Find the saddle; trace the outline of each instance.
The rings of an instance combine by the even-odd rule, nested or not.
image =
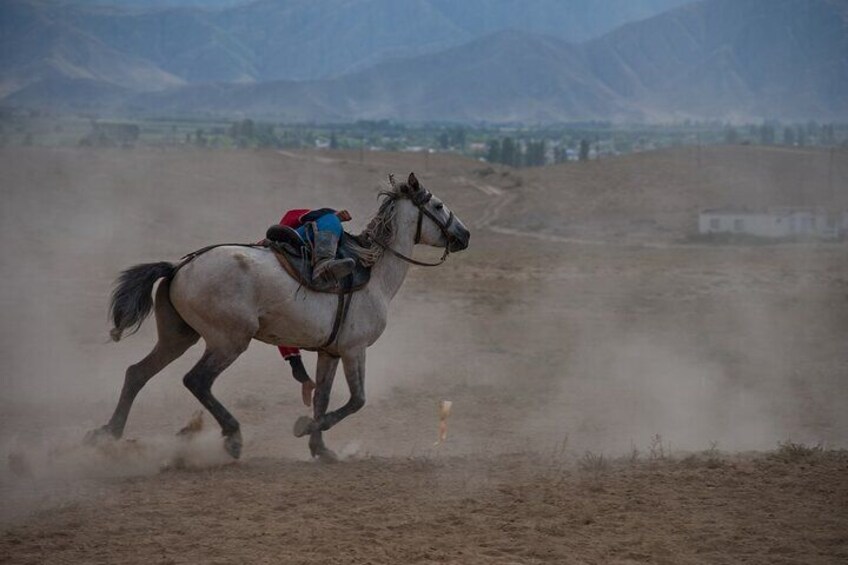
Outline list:
[[[355,263],[354,272],[340,280],[313,280],[312,276],[313,262],[313,251],[310,243],[303,240],[297,232],[291,228],[280,225],[272,225],[267,231],[263,244],[271,249],[280,264],[286,272],[303,286],[317,292],[344,295],[359,290],[370,281],[371,267],[363,265],[359,256],[349,251],[343,243],[346,238],[358,239],[354,235],[344,232],[339,242],[336,258],[340,259],[351,258]]]

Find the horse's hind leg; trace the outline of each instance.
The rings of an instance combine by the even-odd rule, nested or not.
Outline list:
[[[183,380],[184,384],[201,403],[213,416],[222,428],[222,433],[225,437],[225,449],[234,458],[239,458],[241,451],[242,442],[239,423],[234,417],[212,394],[211,388],[215,380],[246,348],[219,348],[208,345],[207,349],[199,361],[185,376]]]
[[[155,304],[155,312],[158,336],[157,342],[152,351],[143,359],[126,370],[125,379],[118,404],[108,424],[90,434],[89,440],[101,435],[109,435],[119,439],[123,434],[129,412],[138,393],[149,380],[198,341],[199,335],[181,318],[172,305],[168,295],[170,283],[165,280],[157,289]]]

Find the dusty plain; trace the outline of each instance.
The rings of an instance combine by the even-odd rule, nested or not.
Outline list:
[[[593,162],[516,171],[444,154],[113,149],[2,148],[2,300],[0,401],[0,563],[844,563],[848,557],[848,246],[843,242],[722,245],[690,241],[699,209],[726,206],[824,205],[836,210],[848,209],[848,155],[843,151],[726,148],[678,149]],[[103,448],[82,447],[84,432],[105,422],[115,404],[126,366],[144,356],[155,340],[153,323],[120,344],[109,343],[106,305],[113,278],[121,269],[141,261],[172,260],[209,243],[255,241],[287,208],[332,206],[351,210],[357,232],[374,211],[386,174],[414,172],[472,228],[471,248],[437,269],[413,269],[392,307],[388,330],[369,352],[366,407],[325,436],[342,460],[331,465],[310,461],[306,443],[291,436],[291,424],[304,412],[297,387],[274,348],[256,342],[216,383],[215,392],[241,422],[245,443],[242,460],[229,462],[211,420],[192,441],[173,436],[200,407],[180,380],[201,352],[197,346],[148,384],[131,412],[126,441]],[[439,400],[453,400],[448,442],[434,448]],[[345,382],[338,378],[332,405],[345,402]],[[438,257],[437,250],[420,249],[421,257]]]

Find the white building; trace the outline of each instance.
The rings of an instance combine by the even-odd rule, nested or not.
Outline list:
[[[699,216],[699,234],[726,233],[745,234],[769,238],[807,237],[836,238],[848,232],[848,211],[844,212],[841,220],[820,207],[794,208],[785,207],[781,208],[773,208],[763,211],[755,211],[744,209],[714,209],[702,211]]]

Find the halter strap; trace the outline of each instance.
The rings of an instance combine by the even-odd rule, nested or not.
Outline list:
[[[420,243],[420,239],[422,230],[423,216],[422,208],[419,206],[419,211],[417,219],[417,225],[415,237],[414,242],[416,245]]]
[[[417,260],[411,257],[406,256],[392,248],[387,244],[375,238],[369,238],[384,250],[388,251],[397,257],[411,264],[427,267],[434,267],[442,265],[446,260],[449,254],[450,236],[448,230],[454,220],[454,216],[453,211],[450,211],[447,222],[444,224],[429,211],[424,207],[432,198],[432,193],[424,189],[414,197],[408,197],[418,209],[418,214],[415,238],[414,243],[419,245],[421,236],[423,223],[423,219],[425,215],[437,226],[445,238],[445,242],[444,252],[440,260],[434,263]]]

